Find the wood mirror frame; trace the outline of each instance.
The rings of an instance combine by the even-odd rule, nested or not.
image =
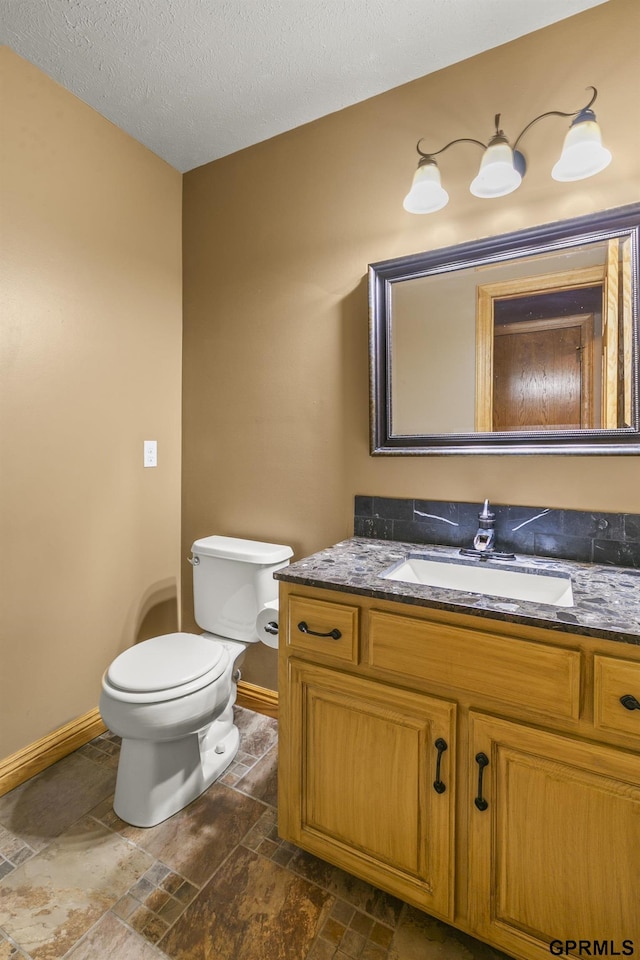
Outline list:
[[[630,455],[640,453],[639,374],[639,279],[640,203],[595,214],[369,265],[370,369],[370,427],[371,455],[524,454],[589,454]],[[608,251],[617,251],[617,241],[624,241],[625,254],[614,277],[610,263],[598,268],[527,280],[528,288],[515,289],[513,283],[477,285],[475,342],[467,346],[474,352],[475,386],[475,428],[468,432],[430,433],[425,421],[424,433],[394,430],[392,377],[393,285],[414,279],[431,278],[465,269],[492,267],[532,257],[572,251],[588,244],[606,243]],[[602,370],[597,372],[601,382],[601,427],[594,427],[592,404],[586,397],[581,400],[580,426],[553,423],[542,429],[486,429],[496,422],[493,415],[494,339],[493,301],[503,297],[562,290],[577,285],[602,284]],[[584,376],[593,378],[598,359],[594,357],[588,317],[581,316],[564,325],[579,328],[577,346],[584,364]]]

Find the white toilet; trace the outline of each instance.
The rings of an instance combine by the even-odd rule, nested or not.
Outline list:
[[[232,719],[239,675],[238,667],[248,644],[259,641],[255,622],[263,607],[277,600],[277,584],[272,573],[288,564],[293,551],[287,546],[213,535],[193,542],[194,616],[205,634],[175,633],[151,638],[131,647],[117,657],[103,676],[99,711],[107,727],[122,738],[113,810],[122,820],[135,826],[150,827],[164,820],[198,797],[230,764],[238,750],[239,732]]]

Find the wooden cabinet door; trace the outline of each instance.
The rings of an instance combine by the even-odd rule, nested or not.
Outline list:
[[[605,951],[610,957],[615,949],[622,955],[622,941],[634,940],[636,951],[640,943],[640,765],[637,754],[593,743],[574,740],[499,719],[471,713],[470,763],[470,906],[472,924],[477,933],[514,956],[549,960],[551,941],[606,941]],[[479,785],[482,753],[488,760]]]
[[[287,720],[289,743],[280,768],[280,832],[303,848],[443,918],[453,918],[453,845],[454,837],[455,703],[404,691],[293,659],[289,661]]]

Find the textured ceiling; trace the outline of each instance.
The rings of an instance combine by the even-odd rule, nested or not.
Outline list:
[[[180,171],[185,171],[377,94],[599,4],[607,0],[1,0],[3,42]]]

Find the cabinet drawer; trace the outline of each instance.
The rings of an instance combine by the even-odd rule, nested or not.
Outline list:
[[[358,607],[354,606],[310,599],[290,595],[288,609],[287,644],[295,649],[317,653],[342,661],[358,663]]]
[[[579,651],[550,646],[540,643],[496,635],[487,632],[371,611],[369,634],[369,656],[371,665],[388,672],[430,681],[532,710],[572,719],[579,719],[580,710],[581,655]]]
[[[630,734],[640,738],[640,707],[629,709],[621,702],[622,698],[632,697],[640,705],[640,663],[599,656],[594,656],[594,688],[595,692],[594,713],[594,722],[596,727],[605,731]]]

